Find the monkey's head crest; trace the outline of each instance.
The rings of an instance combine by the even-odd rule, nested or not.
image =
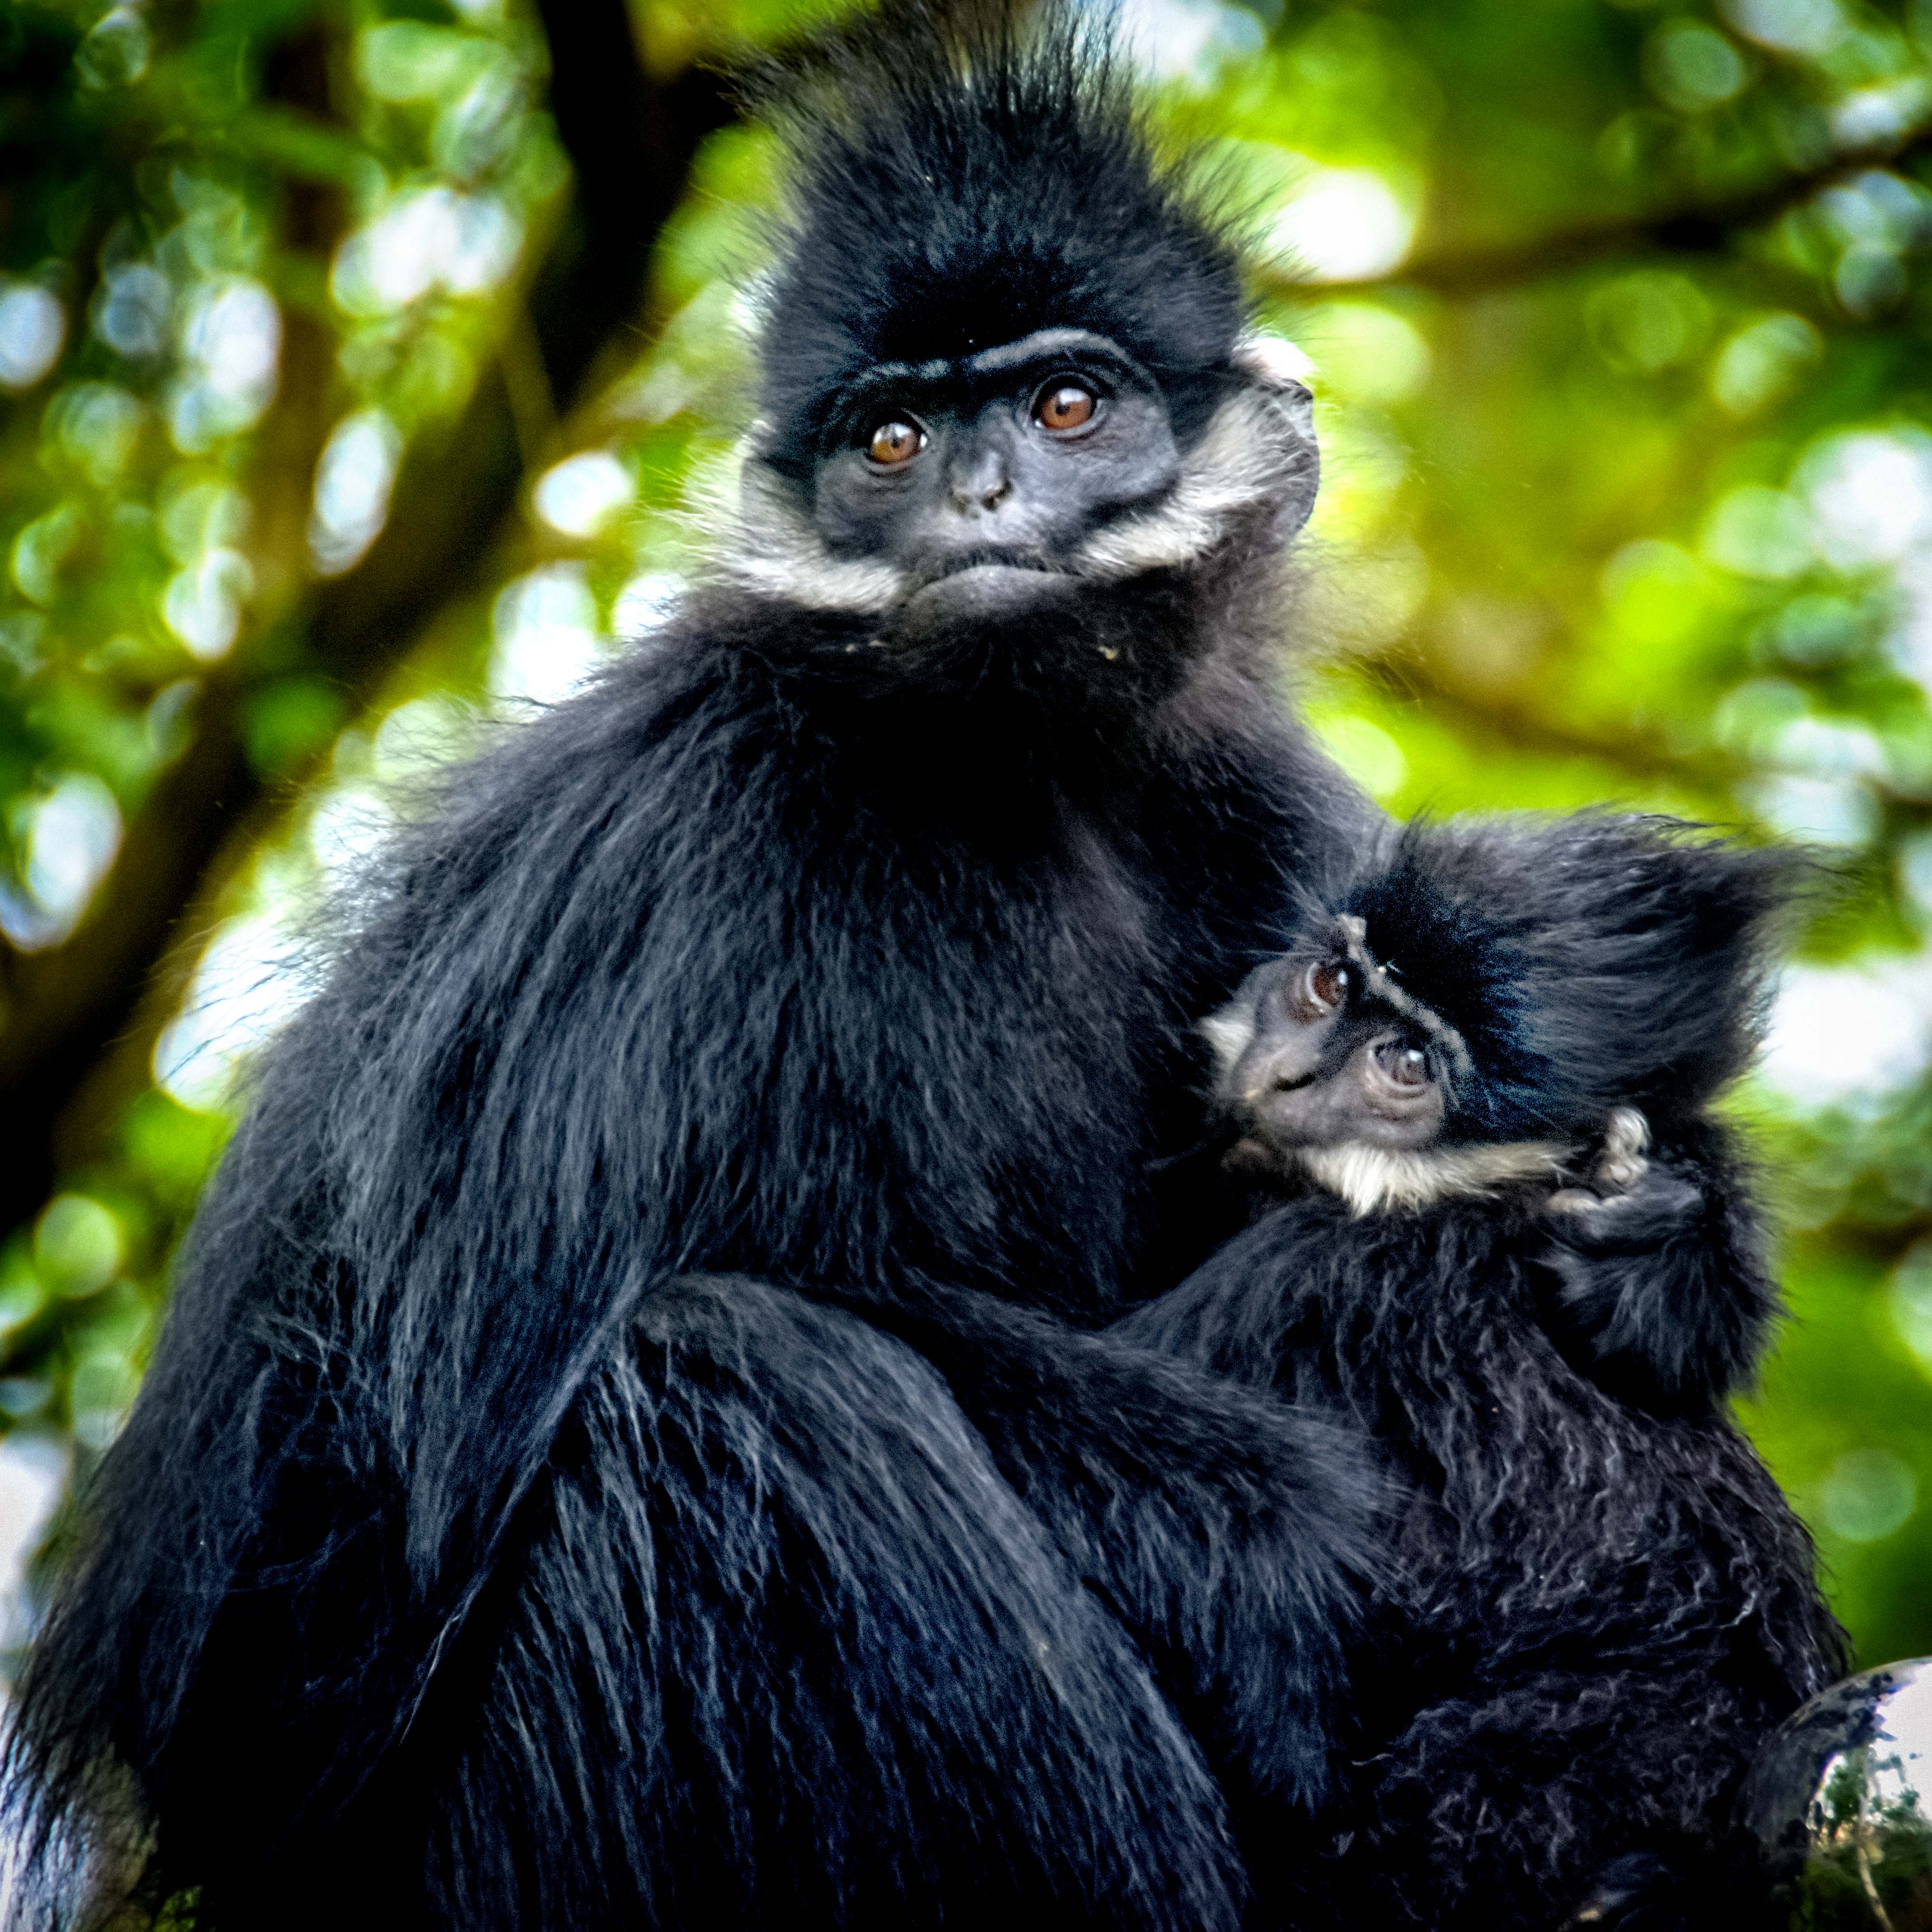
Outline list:
[[[1226,380],[1246,320],[1238,254],[1226,225],[1209,211],[1180,169],[1160,159],[1105,27],[1058,3],[1029,10],[1006,0],[892,0],[845,28],[751,70],[744,91],[784,140],[792,160],[790,220],[764,300],[763,412],[782,446],[797,447],[817,430],[816,412],[839,384],[878,364],[966,356],[1047,328],[1082,328],[1116,343],[1157,377],[1174,406],[1202,407]]]

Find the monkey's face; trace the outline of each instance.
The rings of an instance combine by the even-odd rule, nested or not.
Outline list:
[[[1205,1028],[1222,1063],[1216,1096],[1222,1111],[1244,1134],[1238,1155],[1246,1162],[1288,1150],[1352,1147],[1411,1151],[1431,1145],[1442,1133],[1448,1112],[1449,1070],[1442,1044],[1416,1003],[1389,997],[1384,976],[1366,966],[1359,919],[1337,920],[1330,943],[1300,951],[1257,968],[1230,1004]]]
[[[798,422],[761,424],[748,444],[738,515],[720,561],[737,580],[818,619],[803,645],[840,676],[937,691],[1010,687],[1044,697],[1156,692],[1200,638],[1222,587],[1253,560],[1270,556],[1306,517],[1318,470],[1306,392],[1280,367],[1282,346],[1255,338],[1219,375],[1187,378],[1175,394],[1112,340],[1082,328],[1049,328],[968,356],[875,365],[843,382]]]
[[[811,479],[814,524],[831,556],[885,562],[901,574],[900,620],[916,634],[956,622],[1006,620],[1078,595],[1082,548],[1094,534],[1167,496],[1178,479],[1181,464],[1166,403],[1156,382],[1106,338],[1069,328],[1045,330],[959,362],[875,368],[842,396]]]

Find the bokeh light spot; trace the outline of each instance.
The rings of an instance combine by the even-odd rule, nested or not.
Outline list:
[[[609,452],[598,450],[575,454],[550,467],[538,480],[533,494],[534,508],[541,520],[562,534],[580,538],[594,535],[633,500],[634,487],[629,471]]]
[[[1405,258],[1413,239],[1414,218],[1382,176],[1369,170],[1313,167],[1303,177],[1292,198],[1276,216],[1270,229],[1270,244],[1288,266],[1314,281],[1346,281],[1388,273]]]
[[[230,650],[240,630],[244,602],[253,591],[253,572],[245,556],[234,549],[218,546],[170,578],[163,596],[163,615],[168,628],[196,659],[209,663],[223,658]]]
[[[1720,11],[1740,34],[1763,45],[1798,55],[1814,56],[1830,50],[1849,30],[1849,23],[1836,0],[1720,0]]]
[[[95,1294],[114,1278],[124,1259],[125,1241],[118,1220],[105,1205],[84,1194],[66,1193],[57,1196],[42,1213],[35,1226],[33,1245],[34,1265],[56,1292],[70,1299]]]
[[[308,536],[310,560],[322,575],[338,574],[360,560],[385,524],[404,440],[393,422],[381,410],[368,410],[346,417],[335,426],[317,463]]]
[[[1742,91],[1749,76],[1745,62],[1736,46],[1723,34],[1700,22],[1679,19],[1660,26],[1648,37],[1643,50],[1643,71],[1651,88],[1666,105],[1684,112],[1699,112],[1731,100]]]
[[[99,89],[130,84],[146,73],[152,45],[147,24],[138,8],[124,4],[115,7],[96,22],[77,49],[74,64],[84,86]]]
[[[1814,555],[1811,524],[1803,504],[1787,494],[1761,485],[1744,485],[1732,490],[1718,501],[1707,518],[1700,540],[1702,553],[1711,561],[1744,577],[1773,580],[1786,579],[1802,574],[1810,566]]]
[[[0,386],[15,391],[30,386],[45,375],[58,357],[65,336],[65,310],[56,296],[33,284],[0,279]]]
[[[1790,392],[1804,374],[1821,360],[1823,344],[1818,330],[1804,318],[1786,312],[1763,317],[1736,332],[1723,346],[1713,366],[1710,385],[1714,398],[1729,414],[1742,418],[1752,416]]]
[[[21,890],[0,886],[0,929],[16,948],[29,952],[61,944],[75,928],[118,854],[122,836],[122,818],[113,794],[99,778],[78,772],[64,778],[48,794],[26,806],[16,830],[25,850]]]
[[[1889,1449],[1870,1448],[1855,1450],[1840,1456],[1832,1466],[1822,1484],[1820,1500],[1826,1525],[1832,1532],[1850,1542],[1873,1542],[1893,1534],[1911,1517],[1917,1504],[1917,1480],[1910,1467]]]
[[[1932,1045],[1932,962],[1921,958],[1857,967],[1796,966],[1786,970],[1774,1002],[1763,1064],[1765,1077],[1773,1087],[1804,1106],[1816,1108],[1878,1100],[1922,1078]]]
[[[498,596],[492,612],[494,644],[489,674],[490,690],[499,700],[542,704],[557,702],[580,687],[605,654],[598,625],[597,604],[580,566],[562,562],[543,567],[512,582]]]

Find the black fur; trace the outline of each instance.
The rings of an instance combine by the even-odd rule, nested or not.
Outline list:
[[[275,1046],[182,1257],[175,1302],[141,1396],[88,1500],[84,1545],[26,1673],[10,1747],[11,1812],[33,1855],[16,1919],[70,1923],[79,1893],[193,1894],[206,1927],[776,1924],[1234,1928],[1246,1891],[1216,1768],[1299,1806],[1328,1782],[1342,1631],[1370,1504],[1364,1459],[1330,1427],[1085,1330],[1200,1257],[1213,1238],[1188,1024],[1284,935],[1293,884],[1354,847],[1371,814],[1276,707],[1275,518],[1259,515],[1186,569],[1091,589],[1076,624],[1024,622],[880,660],[853,622],[800,615],[782,596],[711,590],[639,656],[466,770],[367,880],[318,995]],[[973,85],[934,65],[918,21],[881,23],[843,83],[936,181],[928,203],[901,167],[855,168],[838,183],[840,226],[809,175],[800,242],[777,280],[771,362],[775,407],[838,377],[854,286],[922,286],[946,207],[1008,238],[1077,206],[1124,292],[1108,317],[1150,356],[1223,365],[1238,311],[1219,232],[1151,171],[1112,80],[1084,82],[1058,29],[1014,69],[1004,27],[975,46]],[[1044,314],[1090,316],[1093,265],[1059,283],[1043,229],[1029,282]],[[939,264],[950,288],[984,278],[970,251]]]
[[[62,1925],[130,1888],[213,1928],[773,1925],[1233,1928],[1250,1894],[1228,1804],[1274,1808],[1274,1860],[1306,1863],[1306,1810],[1330,1782],[1342,1663],[1372,1504],[1366,1456],[1333,1426],[1097,1330],[1199,1259],[1226,1225],[1198,1141],[1200,1059],[1187,1028],[1288,934],[1298,882],[1330,876],[1373,831],[1373,814],[1279,709],[1280,544],[1306,514],[1315,469],[1297,398],[1273,389],[1255,419],[1280,440],[1183,561],[1056,582],[1050,608],[883,636],[863,598],[813,597],[807,478],[818,426],[868,357],[941,354],[1051,322],[1107,330],[1154,375],[1181,453],[1198,457],[1216,398],[1244,404],[1238,292],[1226,232],[1153,158],[1115,74],[1054,16],[1034,37],[907,4],[796,64],[784,114],[801,159],[796,226],[769,290],[766,412],[755,460],[785,486],[794,551],[757,587],[706,590],[640,655],[457,777],[436,810],[370,871],[316,998],[276,1045],[182,1258],[176,1300],[138,1403],[87,1499],[80,1548],[20,1689],[6,1789],[26,1856],[15,1922]]]
[[[1619,1364],[1753,1357],[1769,1312],[1748,1202],[1733,1192],[1737,1161],[1704,1109],[1748,1057],[1760,1002],[1766,935],[1792,873],[1783,855],[1695,841],[1655,821],[1585,819],[1416,827],[1334,905],[1366,917],[1369,950],[1465,1032],[1474,1070],[1456,1100],[1464,1145],[1534,1132],[1588,1144],[1616,1098],[1640,1094],[1672,1142],[1700,1149],[1699,1208],[1666,1203],[1666,1234],[1688,1214],[1720,1220],[1709,1252],[1681,1246],[1637,1214],[1611,1224],[1630,1246],[1605,1283],[1559,1274],[1558,1304],[1588,1300],[1596,1343],[1580,1366],[1551,1340],[1546,1190],[1527,1186],[1360,1215],[1326,1192],[1278,1200],[1184,1285],[1120,1324],[1136,1342],[1340,1412],[1374,1432],[1414,1492],[1396,1533],[1399,1581],[1372,1598],[1370,1634],[1354,1660],[1351,1796],[1335,1813],[1332,1922],[1366,1927],[1552,1928],[1586,1906],[1598,1923],[1689,1928],[1715,1923],[1712,1895],[1731,1879],[1723,1826],[1733,1790],[1766,1731],[1844,1667],[1844,1643],[1816,1587],[1810,1540],[1740,1432],[1707,1399],[1656,1414],[1617,1399]]]
[[[1802,868],[1787,850],[1696,842],[1670,821],[1589,813],[1556,820],[1418,821],[1394,834],[1391,850],[1340,895],[1338,909],[1366,917],[1380,958],[1408,991],[1459,1028],[1483,1072],[1472,1092],[1458,1096],[1450,1124],[1460,1138],[1495,1142],[1599,1132],[1616,1106],[1642,1108],[1660,1136],[1699,1114],[1717,1090],[1742,1070],[1755,1044],[1761,1012],[1765,930]]]
[[[1156,376],[1177,413],[1191,420],[1227,386],[1230,359],[1247,316],[1232,236],[1178,172],[1157,158],[1115,53],[1070,10],[1020,27],[1022,9],[994,0],[971,22],[932,11],[915,33],[885,32],[874,15],[800,56],[747,74],[752,98],[773,110],[794,157],[790,233],[769,291],[763,406],[778,443],[801,472],[822,425],[822,406],[842,383],[877,364],[963,356],[1050,328],[1082,327],[1113,340]]]

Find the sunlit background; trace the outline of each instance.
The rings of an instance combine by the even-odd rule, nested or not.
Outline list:
[[[32,1614],[21,1580],[64,1485],[113,1438],[149,1348],[172,1247],[228,1130],[236,1070],[302,996],[304,916],[482,725],[560,697],[675,604],[694,553],[693,507],[728,484],[731,438],[748,416],[748,290],[776,190],[767,141],[739,124],[706,62],[804,17],[764,0],[202,0],[174,6],[9,1],[0,28],[0,1646],[18,1646]],[[1763,1076],[1741,1100],[1771,1156],[1794,1324],[1745,1420],[1820,1534],[1835,1598],[1869,1662],[1932,1646],[1932,7],[1829,0],[1388,0],[1382,4],[1134,0],[1125,21],[1172,140],[1193,149],[1249,222],[1268,318],[1308,358],[1328,464],[1294,634],[1306,706],[1340,760],[1396,811],[1622,800],[1804,838],[1833,851],[1846,886],[1784,982]]]

